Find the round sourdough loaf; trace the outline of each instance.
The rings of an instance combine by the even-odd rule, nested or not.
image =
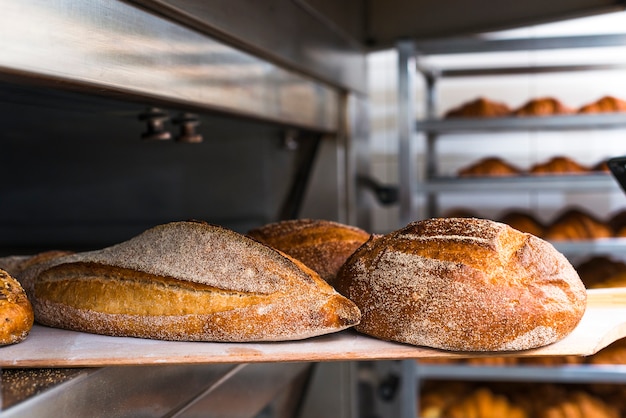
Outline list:
[[[18,281],[13,278],[5,270],[0,270],[0,345],[5,345],[17,343],[23,341],[28,335],[33,326],[34,318],[33,309],[29,301],[25,292]]]
[[[336,287],[338,291],[354,301],[361,310],[362,318],[357,330],[377,338],[455,351],[513,351],[534,348],[558,341],[571,332],[581,319],[586,307],[586,290],[572,265],[548,242],[500,223],[484,219],[466,218],[442,218],[414,222],[402,229],[380,237],[373,237],[350,257],[339,272]]]

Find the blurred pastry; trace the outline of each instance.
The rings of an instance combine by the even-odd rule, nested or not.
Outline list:
[[[588,240],[604,238],[608,238],[613,235],[610,227],[605,223],[588,213],[580,209],[573,208],[567,210],[557,217],[547,228],[544,237],[547,240],[557,241],[558,240]]]
[[[503,216],[501,217],[500,222],[507,224],[513,228],[523,232],[529,233],[538,237],[542,237],[544,233],[545,227],[542,222],[531,214],[521,210],[513,210],[508,212]]]
[[[498,157],[486,157],[466,167],[460,169],[458,173],[460,177],[483,176],[487,177],[492,176],[512,176],[521,175],[522,171],[518,168]]]
[[[545,162],[536,164],[531,167],[529,171],[530,174],[581,174],[588,173],[590,170],[586,167],[578,163],[569,157],[563,156],[556,156]]]
[[[613,96],[607,95],[594,102],[593,102],[581,107],[578,111],[578,113],[601,113],[622,112],[626,112],[626,101],[620,99]]]
[[[494,101],[481,97],[469,102],[465,103],[457,107],[450,110],[445,114],[444,118],[465,117],[500,117],[509,115],[512,112],[509,106],[503,103]]]
[[[511,113],[515,116],[542,116],[555,115],[570,114],[575,111],[562,103],[562,102],[555,98],[549,97],[543,97],[530,100],[522,106]]]

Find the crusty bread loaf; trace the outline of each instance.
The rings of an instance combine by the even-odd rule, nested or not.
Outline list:
[[[546,161],[535,164],[529,169],[529,173],[537,175],[540,174],[586,174],[590,172],[590,169],[577,162],[571,158],[566,156],[555,156]]]
[[[522,174],[522,170],[518,168],[498,157],[487,157],[475,162],[466,167],[461,168],[458,173],[460,177],[479,176],[514,176]]]
[[[511,113],[515,116],[544,116],[553,115],[570,114],[574,112],[574,110],[564,104],[558,99],[551,97],[543,97],[530,100],[520,107]]]
[[[249,231],[248,236],[279,250],[297,259],[318,273],[322,278],[332,285],[340,268],[349,256],[359,247],[369,239],[370,234],[359,228],[331,221],[314,219],[298,219],[272,223]]]
[[[24,284],[31,296],[37,321],[45,325],[101,334],[172,340],[215,341],[271,341],[300,339],[342,330],[357,323],[360,317],[360,311],[351,301],[340,295],[314,272],[301,263],[263,244],[230,230],[200,222],[175,222],[154,227],[125,242],[100,250],[60,257],[26,270],[23,275]]]
[[[349,258],[340,271],[336,286],[337,290],[355,302],[362,312],[362,319],[356,330],[381,339],[456,351],[506,351],[530,349],[558,341],[570,333],[579,322],[586,308],[586,291],[576,272],[567,259],[546,241],[491,220],[460,218],[436,218],[414,222],[399,230],[368,241]]]
[[[28,335],[33,325],[34,320],[33,309],[29,301],[25,292],[18,281],[13,278],[5,270],[0,270],[0,345],[5,345],[17,343],[23,341]]]
[[[462,104],[457,107],[450,110],[444,115],[445,118],[466,117],[500,117],[509,115],[511,111],[510,107],[504,103],[491,100],[483,97],[480,97],[476,99]]]
[[[578,113],[599,113],[622,112],[626,112],[626,101],[613,96],[604,96],[596,101],[583,106],[578,110]]]

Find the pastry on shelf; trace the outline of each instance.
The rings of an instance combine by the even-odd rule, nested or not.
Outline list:
[[[595,239],[608,238],[613,235],[611,228],[605,223],[585,211],[576,208],[572,208],[567,210],[557,217],[547,228],[543,238],[551,241],[574,240],[591,240]]]
[[[499,418],[503,417],[514,418],[523,418],[527,417],[526,412],[520,407],[511,403],[509,399],[503,395],[495,393],[487,387],[479,387],[463,398],[447,407],[443,412],[442,417],[451,418],[464,418],[468,417],[487,418]]]
[[[585,260],[576,267],[579,276],[587,288],[594,288],[615,287],[613,286],[608,286],[608,283],[617,283],[619,278],[626,279],[626,265],[623,261],[615,260],[605,255],[597,255]],[[626,286],[626,281],[623,282]]]
[[[553,175],[572,174],[584,174],[589,173],[589,169],[570,158],[565,156],[555,156],[547,161],[533,165],[529,170],[530,174],[536,175],[555,174]]]
[[[607,160],[603,160],[590,167],[590,171],[595,172],[604,172],[609,173],[610,171],[609,167],[607,163]]]
[[[541,221],[531,214],[522,210],[510,210],[501,217],[500,222],[507,224],[513,228],[523,232],[529,233],[538,237],[542,237],[544,235],[545,227]]]
[[[570,114],[575,112],[574,110],[564,104],[556,98],[548,97],[544,97],[540,98],[537,98],[530,100],[520,107],[512,112],[512,115],[517,116],[544,116]]]
[[[468,117],[500,117],[509,115],[511,111],[510,107],[504,103],[490,100],[483,97],[480,97],[472,101],[464,103],[459,106],[448,111],[444,116],[445,118]]]
[[[612,214],[609,219],[608,222],[614,233],[615,237],[626,237],[626,210],[621,210]]]
[[[582,391],[575,391],[568,394],[566,398],[558,400],[547,405],[537,416],[540,418],[619,418],[619,413],[616,408],[608,404],[601,399],[586,392]]]
[[[588,113],[586,114],[599,113],[626,112],[626,101],[613,96],[607,95],[594,102],[588,104],[581,107],[578,111],[578,113]]]
[[[458,173],[461,177],[483,176],[486,177],[513,176],[521,175],[523,171],[518,168],[498,157],[486,157],[465,167],[460,169]]]

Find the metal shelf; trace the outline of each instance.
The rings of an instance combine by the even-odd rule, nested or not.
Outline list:
[[[520,191],[549,191],[602,192],[620,191],[619,186],[614,180],[609,173],[599,172],[597,174],[547,175],[542,176],[534,175],[499,177],[462,178],[458,177],[439,177],[418,183],[416,192],[438,193],[447,192],[469,192]]]
[[[481,366],[459,365],[422,365],[418,363],[415,369],[417,377],[421,380],[431,379],[444,380],[448,379],[459,380],[494,381],[528,381],[535,382],[588,383],[602,382],[607,383],[626,383],[626,365],[608,365],[604,366],[590,365],[537,366]]]
[[[512,117],[490,118],[475,118],[433,119],[416,122],[415,126],[417,131],[440,134],[463,132],[502,132],[553,131],[581,130],[612,129],[626,128],[626,112],[624,113],[590,114],[583,114],[537,117]]]

